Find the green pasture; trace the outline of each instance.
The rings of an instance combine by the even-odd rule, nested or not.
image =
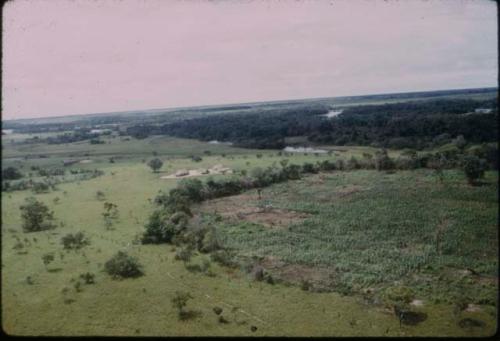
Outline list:
[[[4,166],[15,165],[27,174],[31,166],[58,167],[68,158],[91,159],[92,163],[73,165],[67,168],[101,168],[106,174],[90,180],[59,184],[58,190],[34,196],[54,210],[58,228],[49,231],[22,233],[19,206],[33,193],[29,191],[2,192],[2,328],[10,335],[206,336],[488,336],[496,332],[496,311],[487,300],[479,302],[483,310],[473,313],[454,313],[452,281],[440,284],[450,286],[452,294],[448,295],[440,289],[436,277],[453,266],[459,269],[470,266],[482,273],[495,276],[497,245],[494,234],[497,218],[496,173],[487,173],[487,185],[475,188],[466,185],[462,174],[447,172],[445,183],[440,185],[430,171],[421,171],[387,174],[374,171],[358,171],[326,174],[323,184],[314,183],[317,175],[264,189],[263,193],[277,207],[312,213],[306,221],[278,233],[253,226],[236,226],[222,222],[217,230],[227,245],[245,253],[278,256],[291,263],[332,265],[353,269],[342,274],[342,283],[361,287],[372,286],[378,289],[398,281],[415,289],[417,297],[426,302],[422,308],[428,315],[427,320],[416,326],[400,325],[396,317],[377,306],[367,304],[357,296],[344,296],[338,293],[313,293],[285,283],[270,284],[252,281],[244,272],[210,263],[215,277],[187,271],[182,262],[174,259],[175,251],[171,245],[142,245],[133,243],[154,207],[150,202],[160,190],[167,191],[175,186],[178,179],[165,180],[160,177],[182,169],[206,168],[219,164],[238,170],[267,166],[286,158],[297,164],[325,159],[348,158],[375,150],[365,147],[336,147],[333,155],[296,154],[289,156],[278,156],[278,151],[259,151],[166,137],[154,137],[142,140],[121,141],[118,137],[103,145],[90,145],[87,141],[65,145],[30,145],[2,143]],[[113,280],[103,271],[103,264],[119,250],[126,250],[144,265],[144,276],[135,279]],[[190,292],[194,298],[188,302],[187,308],[198,312],[197,318],[180,322],[170,301],[178,290]],[[427,239],[436,225],[445,220],[449,223],[445,236],[450,253],[437,256],[431,252],[432,241]],[[90,238],[90,245],[78,251],[64,251],[60,241],[62,235],[82,231]],[[106,200],[118,205],[119,219],[109,231],[102,220],[103,202],[96,198],[96,191],[103,191]],[[80,292],[74,289],[75,279],[87,271],[96,274],[96,283],[83,286]],[[457,326],[459,320],[469,315],[486,322],[483,328],[461,328]],[[153,173],[142,160],[153,158],[153,151],[166,163],[159,173]],[[429,287],[410,276],[418,264],[431,279]],[[341,198],[335,197],[339,187],[357,185],[363,190]],[[473,284],[457,283],[457,288],[464,288],[466,303],[475,303]],[[212,310],[215,306],[223,308],[223,315],[230,323],[221,324]],[[56,259],[46,267],[40,257],[52,251]],[[401,250],[400,241],[416,246],[406,254]],[[480,291],[487,298],[491,298],[491,284]],[[202,162],[193,162],[188,155],[202,155]],[[292,239],[301,241],[290,250],[288,242]],[[47,158],[23,158],[43,153]],[[193,262],[201,261],[207,255],[197,255]],[[251,236],[245,229],[256,229]]]

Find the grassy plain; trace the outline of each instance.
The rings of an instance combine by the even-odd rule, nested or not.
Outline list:
[[[282,230],[275,230],[256,225],[221,222],[218,232],[226,245],[248,254],[280,257],[293,264],[331,266],[352,271],[340,271],[339,282],[361,288],[372,287],[380,289],[395,282],[411,286],[425,305],[420,308],[428,314],[427,320],[416,326],[401,326],[394,315],[356,296],[344,296],[338,293],[313,293],[285,283],[270,284],[251,281],[243,271],[222,267],[212,262],[213,277],[187,271],[181,261],[174,260],[174,251],[171,245],[137,245],[132,243],[154,208],[150,202],[160,190],[166,191],[176,185],[177,179],[163,180],[159,178],[180,169],[209,167],[219,163],[234,169],[248,169],[266,166],[285,158],[297,164],[325,159],[346,158],[375,150],[365,147],[340,147],[332,156],[298,155],[278,157],[277,151],[259,151],[165,137],[154,137],[143,140],[121,141],[118,137],[103,145],[91,145],[87,142],[64,145],[24,145],[2,140],[4,167],[15,164],[27,173],[31,166],[60,167],[66,158],[91,159],[92,163],[72,165],[68,168],[96,168],[104,170],[104,175],[90,180],[59,184],[57,191],[35,195],[54,211],[59,226],[54,230],[32,233],[22,233],[19,207],[26,197],[33,195],[30,191],[2,192],[2,325],[5,332],[15,335],[119,335],[142,336],[230,335],[251,336],[275,335],[294,336],[396,336],[404,335],[477,336],[492,335],[496,329],[496,308],[489,301],[496,284],[446,282],[449,268],[461,270],[467,267],[496,278],[496,253],[498,249],[496,232],[497,174],[488,173],[486,186],[472,188],[466,185],[462,174],[448,171],[444,184],[439,184],[430,172],[420,171],[389,174],[366,171],[325,174],[273,186],[263,191],[265,199],[277,207],[311,213],[305,221]],[[115,281],[103,272],[103,264],[118,250],[126,250],[144,265],[145,277]],[[188,308],[201,312],[199,318],[180,322],[170,301],[177,290],[189,291],[195,298],[188,302]],[[103,191],[107,200],[118,205],[120,217],[113,230],[106,230],[102,217],[103,203],[94,196],[98,190]],[[59,239],[66,233],[84,231],[90,238],[91,244],[79,251],[64,251]],[[454,289],[468,303],[482,304],[479,312],[455,312],[453,292],[447,293],[444,286]],[[443,255],[433,253],[432,232],[443,222],[447,222]],[[86,272],[96,273],[96,284],[84,286],[81,292],[75,291],[73,279]],[[486,322],[483,328],[459,328],[456,322],[468,315]],[[153,158],[153,151],[166,162],[160,173],[154,173],[141,161]],[[215,305],[223,307],[223,316],[231,323],[221,325],[212,309]],[[57,259],[46,268],[40,257],[53,251]],[[343,197],[337,195],[341,189],[354,186],[360,190]],[[419,264],[424,278],[413,279],[411,275]],[[204,157],[200,163],[185,157],[192,154]],[[42,153],[46,158],[23,158]],[[478,301],[479,293],[486,297],[487,301]],[[199,255],[192,261],[197,262],[207,256]],[[15,249],[18,239],[24,247]],[[441,288],[438,279],[441,275],[444,279]]]

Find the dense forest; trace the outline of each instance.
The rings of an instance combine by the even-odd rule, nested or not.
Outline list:
[[[236,146],[258,148],[284,148],[286,137],[306,136],[310,142],[340,145],[368,145],[392,148],[415,148],[420,149],[442,145],[461,135],[469,142],[478,143],[497,141],[498,131],[498,108],[496,99],[478,101],[461,99],[440,99],[425,101],[417,101],[389,104],[356,106],[344,108],[341,114],[333,118],[323,116],[328,112],[328,107],[315,105],[301,108],[272,110],[261,113],[251,113],[238,115],[230,114],[220,114],[171,123],[160,126],[138,125],[128,128],[127,133],[138,138],[143,138],[153,134],[163,134],[206,141],[213,140],[233,142]],[[488,113],[475,113],[478,108],[494,109]]]

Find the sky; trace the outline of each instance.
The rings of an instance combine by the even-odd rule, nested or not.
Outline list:
[[[14,0],[5,4],[3,14],[2,103],[2,119],[14,119],[188,106],[401,92],[497,86],[498,65],[496,3],[488,0],[345,0],[240,1],[112,0]]]

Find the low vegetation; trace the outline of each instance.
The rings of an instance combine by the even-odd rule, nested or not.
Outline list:
[[[54,220],[54,215],[52,211],[43,202],[39,201],[32,197],[30,197],[25,200],[25,204],[20,206],[21,214],[22,222],[23,220],[22,227],[24,232],[37,232],[46,230],[54,228],[55,226],[53,222]]]
[[[104,267],[106,272],[111,276],[116,279],[132,278],[139,277],[143,275],[142,265],[138,262],[137,258],[133,257],[122,251],[120,251],[117,253],[105,263]]]

